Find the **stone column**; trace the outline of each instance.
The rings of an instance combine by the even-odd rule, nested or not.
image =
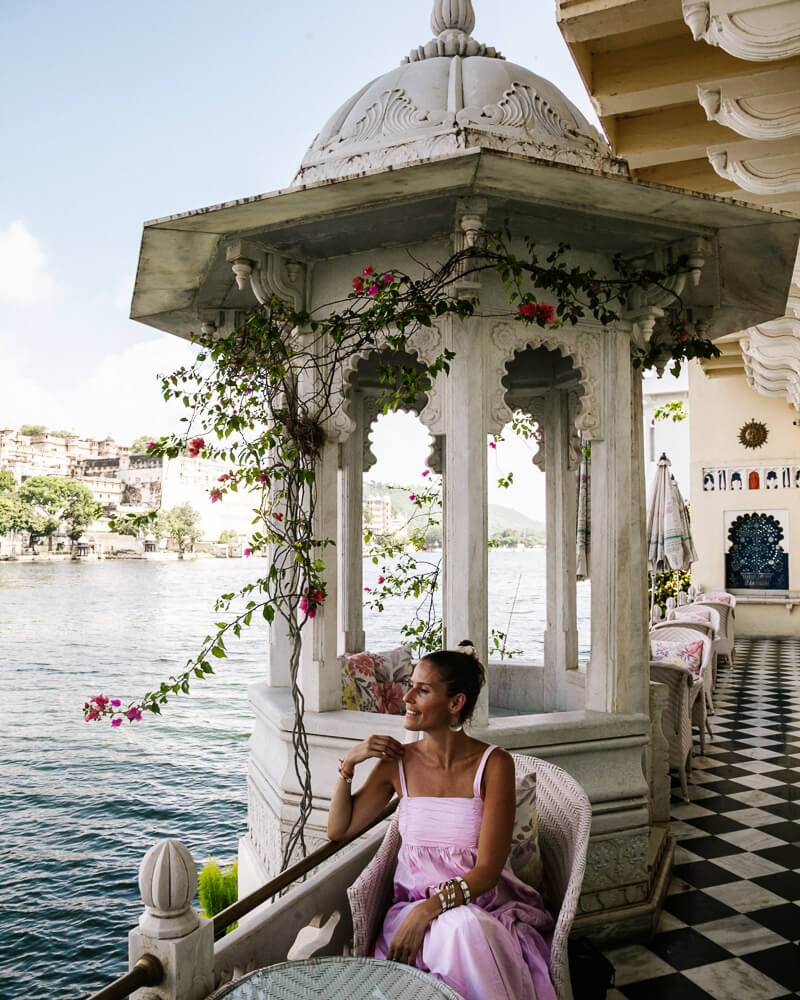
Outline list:
[[[145,988],[132,994],[134,1000],[203,1000],[215,987],[213,921],[198,916],[192,905],[198,882],[196,867],[188,849],[178,840],[162,840],[147,852],[140,865],[139,886],[145,907],[137,928],[129,933],[129,963],[131,970],[142,956],[150,954],[160,961],[164,970],[164,981],[156,988]]]
[[[633,584],[631,552],[631,522],[633,499],[631,476],[632,437],[631,416],[631,372],[629,327],[620,325],[606,329],[602,349],[602,379],[607,388],[603,396],[603,439],[592,442],[592,523],[591,658],[587,671],[586,710],[616,713],[647,710],[644,706],[632,702],[630,681]]]
[[[632,501],[631,512],[631,554],[632,602],[630,703],[631,711],[647,712],[650,704],[649,649],[649,610],[647,580],[647,554],[646,521],[647,517],[642,390],[642,376],[639,370],[631,368],[631,432],[632,445],[631,478]]]
[[[363,626],[363,559],[362,550],[364,438],[366,431],[364,424],[364,401],[362,392],[354,387],[351,391],[349,411],[356,426],[341,446],[339,529],[339,572],[341,650],[345,652],[359,652],[365,650],[365,636]]]
[[[446,326],[446,342],[456,354],[444,383],[444,405],[446,441],[444,467],[443,521],[444,537],[443,568],[443,601],[444,643],[450,649],[465,638],[471,639],[482,662],[486,665],[488,638],[488,569],[487,432],[483,332],[481,320],[473,319],[462,323],[452,318]],[[488,723],[488,683],[483,691],[474,715],[475,725]]]
[[[319,551],[316,556],[324,561],[325,569],[322,575],[326,585],[327,597],[322,607],[317,610],[316,616],[304,630],[300,670],[300,680],[307,712],[331,711],[341,708],[341,670],[338,658],[338,574],[336,545],[329,545]],[[316,486],[315,537],[320,540],[331,539],[336,541],[338,534],[338,480],[339,442],[326,440],[322,448],[316,467]]]
[[[547,625],[544,638],[545,661],[544,684],[544,711],[559,711],[567,708],[567,670],[578,667],[578,645],[576,615],[576,470],[570,467],[570,418],[568,393],[552,389],[544,399],[546,486],[546,514],[547,532],[546,569]]]

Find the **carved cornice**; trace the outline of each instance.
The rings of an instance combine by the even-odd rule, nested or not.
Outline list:
[[[749,138],[764,140],[775,140],[800,135],[800,89],[778,94],[768,94],[734,98],[726,95],[720,87],[709,88],[698,84],[698,98],[706,113],[707,119],[728,127]]]
[[[764,396],[785,397],[796,410],[800,410],[800,320],[789,315],[770,322],[749,328],[740,340],[746,378],[749,385]]]
[[[303,308],[305,281],[305,266],[298,261],[284,258],[276,254],[265,251],[257,245],[245,240],[237,239],[226,243],[226,259],[231,265],[239,289],[243,291],[250,287],[258,303],[263,305],[269,302],[273,296],[290,303],[297,309]]]
[[[752,156],[739,158],[734,150],[724,147],[718,146],[708,148],[708,159],[716,173],[720,176],[735,183],[744,190],[755,194],[772,195],[796,192],[800,191],[800,155],[796,152],[780,151],[771,156],[768,149],[756,151]]]
[[[693,237],[628,263],[638,267],[662,272],[673,261],[686,256],[686,270],[669,276],[660,285],[650,285],[645,288],[637,286],[631,290],[622,315],[638,327],[643,342],[647,343],[651,338],[658,320],[664,317],[669,308],[677,304],[677,297],[682,294],[688,282],[695,288],[699,285],[705,263],[713,254],[713,246],[709,240],[701,237]]]
[[[732,0],[682,0],[683,16],[696,41],[703,40],[724,50],[736,58],[751,61],[772,61],[789,58],[800,54],[800,8],[795,0],[777,0],[765,5],[753,0],[741,0],[738,4]]]

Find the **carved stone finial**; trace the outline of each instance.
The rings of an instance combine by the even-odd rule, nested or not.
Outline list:
[[[196,868],[190,852],[179,840],[167,839],[159,842],[146,853],[140,865],[139,886],[145,910],[139,920],[140,929],[149,936],[160,939],[183,937],[199,925],[198,915],[191,906],[197,888],[198,880]]]
[[[431,24],[435,37],[426,44],[412,51],[403,62],[411,62],[440,57],[455,57],[480,56],[503,59],[504,57],[495,49],[477,42],[471,35],[476,23],[472,0],[434,0]]]
[[[449,30],[455,30],[471,34],[475,26],[475,16],[471,0],[435,0],[433,12],[431,18],[431,25],[434,32],[437,36]]]

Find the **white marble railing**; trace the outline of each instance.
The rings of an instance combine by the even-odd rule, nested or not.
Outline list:
[[[771,464],[769,465],[753,466],[749,465],[703,468],[703,492],[744,491],[786,489],[800,489],[800,465],[782,464]]]

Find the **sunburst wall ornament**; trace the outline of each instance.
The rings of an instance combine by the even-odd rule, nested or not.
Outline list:
[[[762,446],[766,442],[768,435],[768,429],[764,423],[753,419],[742,426],[739,432],[738,438],[739,442],[747,448],[756,449]]]

